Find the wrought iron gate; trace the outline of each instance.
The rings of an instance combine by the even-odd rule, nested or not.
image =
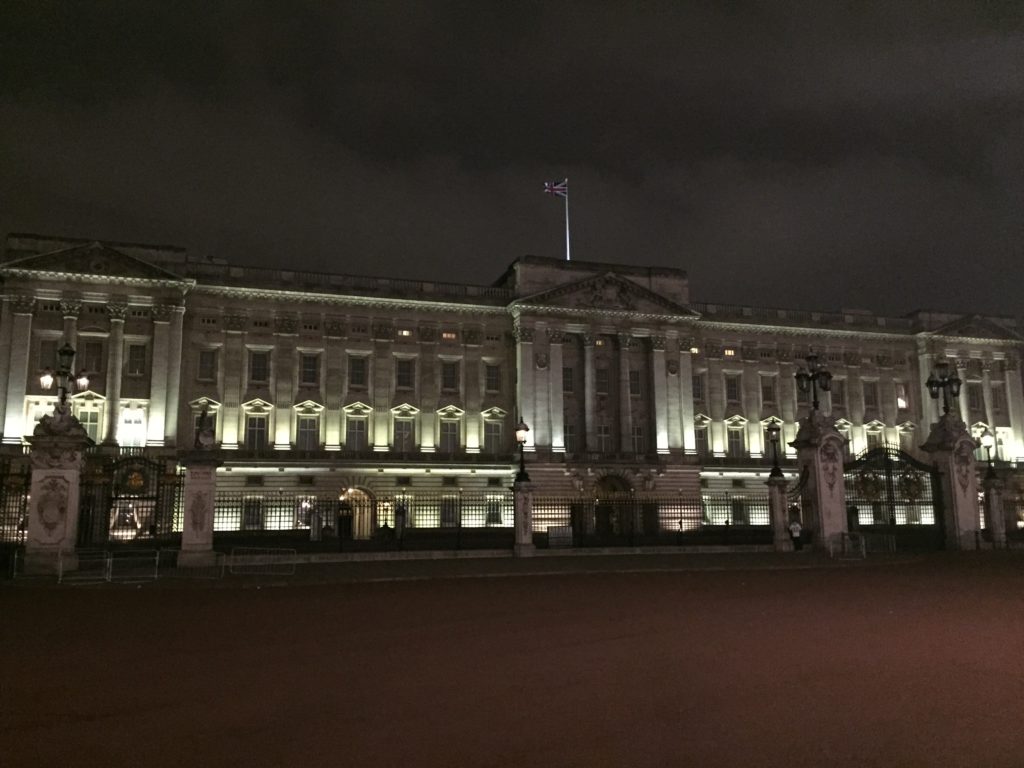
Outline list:
[[[921,462],[894,446],[886,445],[868,451],[844,466],[847,509],[847,526],[850,531],[885,534],[894,537],[899,549],[941,549],[944,545],[943,513],[938,472],[935,468]]]
[[[82,477],[78,545],[84,547],[104,546],[107,542],[170,539],[176,538],[180,532],[180,509],[182,478],[174,469],[175,464],[139,456],[130,456],[110,462],[97,459],[90,461]]]

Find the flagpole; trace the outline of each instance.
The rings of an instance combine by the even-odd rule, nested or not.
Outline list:
[[[568,188],[567,184],[568,180],[566,177],[565,182],[566,186],[565,203],[566,238],[566,260],[571,261],[570,252],[570,239],[569,218],[568,195]]]

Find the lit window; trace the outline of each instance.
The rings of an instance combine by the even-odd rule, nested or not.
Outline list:
[[[449,330],[441,332],[441,338],[446,341],[455,341],[458,337],[457,332]]]
[[[735,349],[731,348],[725,348],[724,351],[724,356],[727,357],[731,357],[735,356]]]
[[[400,337],[412,337],[412,329],[402,328],[397,331],[397,335]]]
[[[597,339],[595,342],[595,346],[596,346],[600,347],[605,345],[605,341],[602,339]]]
[[[695,346],[691,346],[689,350],[691,354],[699,354],[699,348]]]
[[[902,383],[898,382],[895,385],[896,401],[898,409],[903,410],[907,409],[909,406],[907,396],[906,385]]]

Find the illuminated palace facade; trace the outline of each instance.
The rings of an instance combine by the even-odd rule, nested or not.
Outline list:
[[[685,271],[523,257],[490,287],[241,267],[174,248],[11,235],[0,268],[4,294],[0,325],[0,420],[7,452],[15,454],[56,399],[40,385],[39,372],[56,366],[57,350],[66,340],[78,351],[74,367],[89,374],[89,387],[72,395],[74,412],[97,443],[169,454],[192,448],[202,411],[211,415],[223,457],[218,487],[264,483],[289,491],[312,485],[327,494],[348,486],[370,494],[420,488],[509,486],[516,466],[515,426],[521,418],[530,427],[525,455],[535,487],[547,493],[638,490],[684,494],[763,480],[771,462],[764,432],[773,421],[782,427],[783,466],[792,473],[796,424],[810,406],[793,377],[810,352],[817,353],[833,375],[831,392],[822,394],[821,409],[835,419],[851,457],[881,443],[897,444],[916,456],[940,410],[924,383],[937,364],[947,360],[965,382],[954,407],[977,436],[987,429],[996,436],[995,458],[1010,463],[1024,455],[1024,400],[1019,362],[1023,343],[1011,319],[918,312],[898,318],[858,311],[810,312],[692,302]]]

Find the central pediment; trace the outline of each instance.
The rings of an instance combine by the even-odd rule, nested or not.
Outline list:
[[[16,270],[86,276],[95,278],[141,280],[164,282],[187,282],[184,278],[133,256],[98,242],[94,242],[45,253],[28,256],[0,265],[1,271]]]
[[[693,311],[630,280],[610,272],[537,293],[513,303],[517,306],[583,311],[620,312],[643,314],[697,316]]]

